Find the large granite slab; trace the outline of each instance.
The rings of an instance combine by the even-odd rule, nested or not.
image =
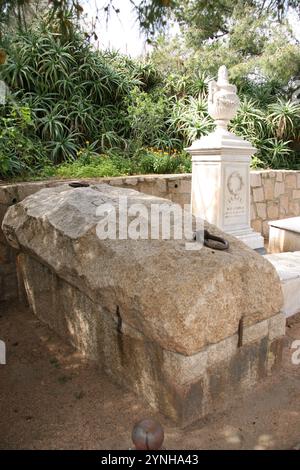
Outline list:
[[[127,197],[129,204],[138,203],[149,209],[154,204],[164,204],[164,211],[168,211],[175,205],[169,201],[126,189],[114,188],[104,184],[83,188],[71,188],[67,185],[42,190],[10,208],[4,219],[2,227],[8,241],[19,253],[18,258],[30,304],[37,315],[82,352],[99,363],[113,379],[124,386],[132,389],[151,404],[178,422],[186,424],[225,406],[232,398],[235,390],[246,390],[269,373],[280,360],[280,338],[284,333],[285,320],[280,312],[282,304],[282,292],[276,271],[269,262],[233,237],[225,235],[213,226],[207,226],[212,232],[226,237],[230,242],[230,250],[221,252],[204,247],[197,251],[186,250],[185,240],[142,240],[98,239],[96,232],[101,217],[96,215],[97,207],[110,203],[118,213],[120,197]]]

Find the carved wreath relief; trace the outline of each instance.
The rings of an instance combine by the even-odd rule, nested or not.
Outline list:
[[[229,202],[238,201],[242,202],[241,192],[243,188],[244,184],[243,179],[241,175],[238,171],[233,171],[229,176],[227,180],[227,188],[230,195]]]
[[[246,175],[243,175],[239,170],[227,169],[228,172],[225,178],[225,212],[224,216],[227,224],[230,224],[232,219],[232,223],[236,223],[236,219],[239,217],[242,224],[247,215],[246,207],[247,201],[246,202],[245,179]]]

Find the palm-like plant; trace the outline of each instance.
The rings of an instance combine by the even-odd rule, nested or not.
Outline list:
[[[293,102],[289,100],[285,102],[283,99],[279,99],[278,101],[269,105],[268,110],[268,119],[273,128],[276,135],[280,139],[292,139],[299,136],[300,132],[300,104]]]
[[[93,50],[79,33],[74,34],[71,41],[61,41],[60,37],[42,24],[26,32],[20,32],[11,37],[9,48],[9,60],[2,68],[2,76],[12,91],[14,99],[31,110],[31,114],[37,135],[43,140],[51,158],[55,161],[66,160],[68,150],[72,156],[84,141],[97,142],[99,152],[111,146],[124,145],[125,136],[130,138],[131,126],[126,117],[126,112],[128,105],[128,97],[134,87],[144,88],[142,80],[150,80],[153,74],[153,67],[136,65],[134,61],[120,59],[118,64],[118,56],[107,53],[99,53]]]
[[[292,131],[296,132],[297,127],[296,123],[299,110],[299,106],[292,103],[285,103],[280,99],[275,103],[268,107],[270,114],[265,110],[259,107],[259,103],[253,99],[245,98],[242,102],[236,118],[232,122],[231,129],[236,133],[250,140],[251,142],[258,150],[255,161],[256,166],[260,161],[263,166],[278,168],[288,168],[292,165],[294,153],[291,148],[291,142],[287,137],[293,135]],[[280,127],[281,133],[277,132]]]
[[[47,142],[46,149],[51,152],[52,159],[55,163],[59,162],[62,158],[67,161],[75,159],[78,151],[79,151],[78,139],[81,135],[75,132],[69,133],[60,134],[55,140],[50,140]]]
[[[194,96],[199,96],[197,95],[206,96],[208,92],[208,84],[211,80],[211,77],[201,70],[200,72],[196,72],[194,76],[192,76],[192,82],[190,88],[190,93]]]
[[[232,130],[239,135],[246,137],[253,140],[258,140],[259,138],[268,134],[268,126],[265,117],[265,113],[259,106],[258,102],[251,98],[246,98],[242,101],[236,117],[232,122],[231,127]]]
[[[262,157],[263,161],[267,163],[269,167],[278,168],[287,168],[291,167],[292,160],[291,158],[293,154],[292,150],[290,147],[290,141],[283,141],[276,138],[270,138],[263,141],[260,147],[260,154]]]
[[[174,105],[172,110],[172,114],[169,120],[170,128],[181,137],[186,144],[190,144],[194,140],[202,135],[208,134],[213,128],[213,122],[207,113],[207,101],[200,97],[194,99],[191,95],[190,97],[181,99],[175,99]]]

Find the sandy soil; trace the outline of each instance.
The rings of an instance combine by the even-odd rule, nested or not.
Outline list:
[[[132,394],[121,389],[110,381],[94,363],[87,363],[62,340],[38,320],[28,309],[16,304],[11,306],[1,303],[0,308],[0,338],[7,343],[7,365],[0,365],[0,449],[127,449],[131,447],[131,430],[137,420],[151,416],[159,419],[165,430],[165,448],[170,449],[289,449],[299,447],[300,439],[300,366],[292,365],[290,344],[295,339],[300,339],[300,317],[294,319],[288,328],[285,340],[284,363],[281,372],[265,381],[246,397],[237,399],[235,406],[220,414],[184,429],[178,429],[160,415],[155,415],[151,409]]]

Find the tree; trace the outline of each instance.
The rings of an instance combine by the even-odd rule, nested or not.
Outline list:
[[[162,71],[191,75],[196,71],[204,71],[210,75],[215,75],[220,65],[226,64],[230,71],[231,78],[238,85],[240,90],[260,98],[265,101],[271,99],[274,94],[283,93],[289,82],[300,75],[300,47],[286,18],[278,15],[278,10],[270,7],[272,2],[260,2],[221,0],[214,2],[204,2],[200,0],[185,0],[184,19],[180,22],[181,34],[174,38],[164,35],[153,42],[154,48],[152,59]],[[262,10],[262,3],[268,3],[267,7]],[[194,6],[203,5],[202,11]],[[292,88],[288,96],[293,92]]]
[[[284,21],[290,9],[294,9],[300,17],[300,5],[299,0],[143,0],[138,4],[131,0],[136,9],[141,27],[147,34],[154,35],[157,31],[162,32],[168,22],[171,20],[178,22],[181,26],[186,26],[198,31],[199,39],[203,40],[208,39],[215,39],[229,32],[232,16],[238,11],[242,11],[246,8],[252,8],[256,16],[271,15],[280,22]]]
[[[32,18],[46,11],[49,13],[49,21],[57,21],[58,26],[61,34],[66,36],[74,29],[74,20],[79,18],[80,15],[83,11],[80,1],[76,0],[0,0],[0,38],[10,29],[18,29],[23,30],[27,28],[27,23],[32,21]]]

